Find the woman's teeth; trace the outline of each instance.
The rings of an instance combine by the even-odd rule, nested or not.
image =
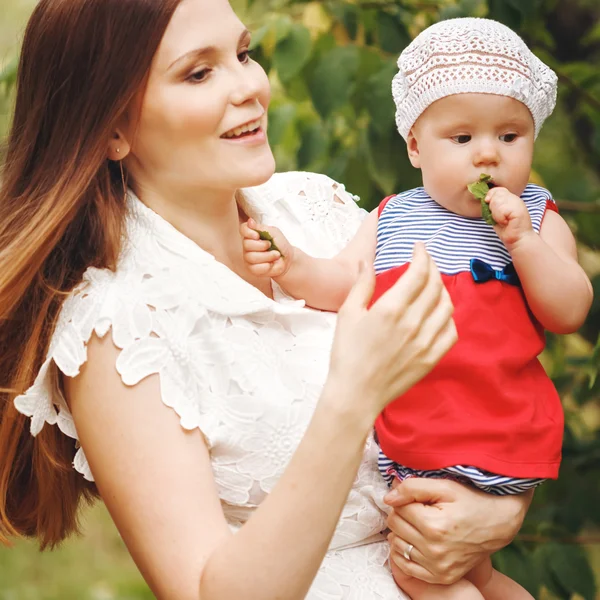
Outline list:
[[[221,136],[228,139],[238,137],[245,133],[253,132],[261,127],[261,118],[245,125],[229,131]]]

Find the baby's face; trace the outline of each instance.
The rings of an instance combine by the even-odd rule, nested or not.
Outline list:
[[[506,188],[517,196],[521,195],[528,182],[532,163],[534,142],[534,125],[532,116],[527,107],[515,99],[499,95],[470,93],[449,96],[435,102],[417,120],[408,138],[408,151],[413,166],[421,169],[425,188],[429,195],[444,207],[460,215],[476,218],[481,216],[481,204],[467,191],[467,184],[476,181],[482,172],[491,175],[495,184]]]

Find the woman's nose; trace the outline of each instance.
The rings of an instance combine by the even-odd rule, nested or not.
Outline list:
[[[231,82],[232,87],[231,96],[231,102],[236,105],[241,105],[247,102],[255,100],[259,97],[265,84],[262,77],[263,71],[255,65],[246,65],[239,63],[232,75]]]

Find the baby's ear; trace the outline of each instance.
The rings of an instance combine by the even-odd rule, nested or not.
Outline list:
[[[411,129],[408,135],[407,140],[407,150],[409,159],[413,167],[420,168],[420,154],[419,150],[418,141],[414,133],[414,129]]]

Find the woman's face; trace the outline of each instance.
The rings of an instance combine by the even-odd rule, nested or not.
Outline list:
[[[138,184],[215,192],[257,185],[267,180],[274,171],[274,159],[266,137],[267,111],[270,99],[269,81],[263,69],[248,56],[250,36],[226,0],[183,0],[175,12],[154,58],[145,92],[138,102],[131,123],[132,150],[127,164]]]

